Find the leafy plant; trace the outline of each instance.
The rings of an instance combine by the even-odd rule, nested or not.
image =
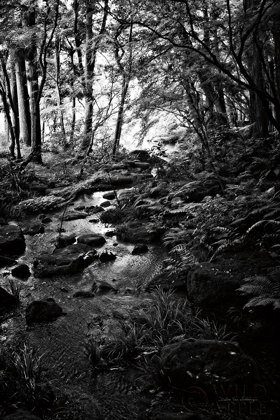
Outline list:
[[[245,283],[237,289],[243,295],[248,296],[252,296],[248,302],[244,305],[244,308],[250,308],[258,306],[266,306],[271,305],[275,309],[280,309],[280,267],[278,266],[271,271],[267,276],[252,276],[244,279]]]
[[[5,371],[9,374],[10,388],[15,390],[13,392],[9,397],[10,399],[10,403],[22,403],[31,410],[40,411],[41,407],[45,407],[51,404],[52,393],[47,392],[46,382],[43,382],[43,376],[41,360],[43,355],[39,356],[36,350],[24,344],[21,348],[15,349],[11,351],[5,350],[1,357],[5,359]]]
[[[92,365],[94,366],[98,365],[101,359],[100,348],[100,347],[93,338],[94,337],[90,337],[90,338],[85,341],[84,340],[83,346],[84,352],[86,356]]]
[[[207,316],[205,319],[198,316],[193,319],[191,323],[194,335],[196,338],[200,338],[206,340],[220,340],[225,341],[229,340],[230,341],[235,339],[236,337],[232,332],[228,332],[228,329],[226,325],[222,325],[218,323],[218,322],[214,320],[210,320]]]

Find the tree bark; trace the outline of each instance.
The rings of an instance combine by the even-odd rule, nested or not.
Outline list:
[[[67,141],[64,120],[64,116],[63,112],[61,108],[62,104],[60,85],[60,41],[59,36],[56,36],[55,45],[55,62],[56,82],[56,83],[57,105],[59,109],[60,125],[62,137],[62,142],[65,149]]]
[[[16,147],[17,151],[17,158],[20,159],[21,157],[19,138],[19,115],[18,100],[17,91],[16,76],[14,62],[14,52],[13,50],[11,54],[10,73],[11,98],[13,105],[11,112],[11,119],[13,128],[15,144],[13,147],[17,146]]]
[[[117,151],[119,147],[124,117],[124,112],[125,102],[129,86],[129,80],[126,80],[125,76],[123,76],[122,87],[121,98],[119,106],[118,114],[117,119],[115,134],[113,150],[113,156],[115,156]]]
[[[40,105],[38,77],[37,61],[36,40],[36,33],[34,32],[31,38],[31,44],[26,55],[26,66],[27,82],[30,100],[29,99],[31,122],[31,143],[33,159],[36,162],[42,164],[41,149],[41,135],[40,112]],[[23,21],[26,26],[31,27],[35,26],[36,20],[35,9],[31,7],[25,14]]]
[[[89,148],[91,142],[91,138],[93,118],[93,104],[94,100],[93,95],[93,84],[94,72],[96,61],[96,57],[99,46],[99,39],[95,41],[93,46],[93,31],[92,27],[93,23],[93,13],[94,11],[91,0],[86,0],[86,46],[85,44],[86,51],[85,55],[84,78],[85,115],[84,132],[84,137],[82,142],[81,149],[84,150]],[[110,0],[104,0],[104,5],[103,18],[99,33],[100,37],[105,32],[107,23],[107,19],[109,11],[108,4]]]
[[[275,72],[275,76],[277,92],[279,103],[280,101],[280,14],[275,14],[274,19],[272,31],[274,43],[274,54]],[[280,107],[275,106],[275,117],[279,125],[280,125]]]
[[[15,61],[15,65],[16,79],[18,99],[19,116],[20,136],[20,140],[27,146],[31,146],[31,138],[30,133],[31,127],[30,114],[29,103],[29,99],[27,85],[26,73],[24,57],[22,50],[18,50],[16,54]]]

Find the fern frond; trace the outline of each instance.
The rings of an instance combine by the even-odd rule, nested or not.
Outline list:
[[[280,300],[276,300],[275,298],[269,297],[258,296],[251,299],[250,300],[244,307],[245,308],[250,308],[258,306],[264,306],[273,305],[275,309],[278,308],[280,308]]]
[[[193,264],[197,264],[199,262],[198,261],[195,256],[191,253],[186,244],[178,244],[170,251],[170,255],[174,256],[177,261],[179,260],[181,262],[185,265]]]
[[[261,227],[262,226],[272,225],[274,227],[276,226],[280,228],[280,221],[274,220],[261,220],[253,224],[248,230],[247,228],[246,234],[248,235],[254,230]]]
[[[271,270],[268,271],[269,276],[271,277],[273,281],[278,282],[280,283],[280,266],[276,266],[278,267],[275,267]]]
[[[255,295],[262,294],[263,292],[263,287],[259,285],[256,285],[251,284],[247,285],[243,285],[236,290],[242,292],[243,295],[247,295],[250,294]]]

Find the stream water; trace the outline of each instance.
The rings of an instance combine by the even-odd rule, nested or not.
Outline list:
[[[35,278],[32,274],[26,282],[15,280],[22,285],[20,306],[11,318],[2,323],[2,330],[0,337],[1,342],[16,341],[25,342],[38,350],[39,354],[43,355],[42,360],[43,367],[47,372],[53,386],[78,391],[76,398],[86,393],[92,385],[92,378],[90,364],[84,353],[84,342],[89,334],[99,342],[115,334],[119,316],[126,318],[131,311],[136,310],[149,295],[144,292],[138,293],[139,286],[144,288],[145,284],[161,269],[165,255],[161,247],[157,245],[149,246],[149,250],[146,254],[138,255],[132,255],[133,244],[118,242],[115,236],[106,236],[106,233],[113,230],[112,226],[105,225],[99,221],[95,223],[90,222],[93,216],[86,217],[88,218],[62,222],[66,233],[74,233],[78,235],[86,233],[98,233],[106,237],[106,242],[103,247],[98,248],[98,253],[106,249],[116,254],[116,260],[107,263],[95,262],[79,274],[40,279]],[[50,214],[52,221],[45,226],[45,233],[32,236],[26,234],[26,253],[17,260],[32,267],[32,263],[38,254],[43,251],[52,252],[55,248],[55,240],[61,221],[62,211]],[[52,323],[46,324],[37,324],[27,327],[25,320],[25,308],[31,301],[51,296],[62,307],[65,314]],[[93,282],[102,280],[107,281],[116,286],[117,294],[112,291],[105,294],[98,294],[92,298],[76,298],[72,295],[78,291],[91,289]],[[102,191],[88,196],[82,196],[66,210],[72,210],[80,206],[98,206],[104,200]],[[98,388],[110,387],[107,376],[103,375],[99,382]],[[7,287],[8,282],[12,277],[8,270],[1,281],[2,286]]]

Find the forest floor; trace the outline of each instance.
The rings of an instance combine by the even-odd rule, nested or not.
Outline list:
[[[85,159],[67,152],[43,152],[43,165],[29,164],[26,169],[2,156],[0,164],[1,177],[0,228],[5,230],[6,223],[17,223],[24,233],[26,252],[21,256],[2,254],[18,261],[13,265],[2,265],[0,283],[0,337],[1,341],[0,366],[0,416],[4,419],[126,419],[179,420],[192,419],[277,419],[280,413],[279,398],[280,371],[279,358],[280,265],[280,152],[277,141],[269,139],[249,140],[246,151],[234,158],[221,159],[213,166],[202,167],[198,158],[192,158],[184,148],[167,162],[145,152],[120,156],[114,161],[101,151]],[[46,297],[53,298],[65,314],[50,322],[41,322],[40,316],[31,323],[26,321],[27,310],[34,301],[44,301]],[[74,264],[70,252],[73,241],[78,246],[89,246],[84,253],[82,266]],[[7,308],[1,300],[2,289],[9,291],[9,295],[19,295],[19,303]],[[30,271],[28,278],[18,278],[13,269],[25,263]],[[98,234],[107,241],[97,247],[89,244]],[[62,260],[47,260],[46,256],[58,255],[62,250]]]

